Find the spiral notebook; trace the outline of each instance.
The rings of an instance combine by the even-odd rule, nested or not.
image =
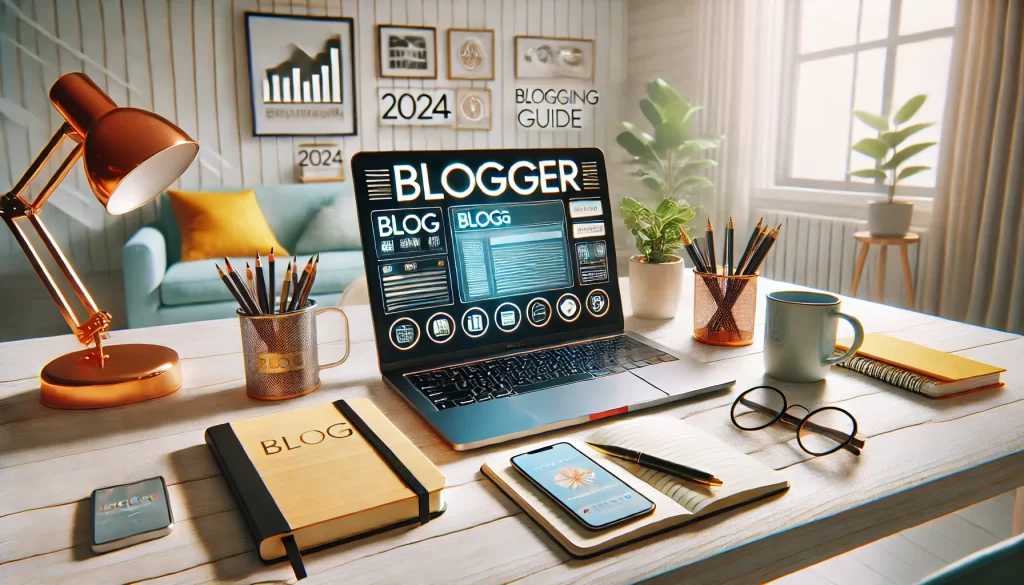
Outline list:
[[[481,470],[574,557],[585,558],[720,512],[755,501],[788,489],[789,483],[782,474],[681,420],[665,417],[648,417],[611,426],[589,436],[586,440],[625,447],[711,472],[725,482],[719,488],[706,488],[623,460],[605,456],[590,448],[585,442],[573,440],[567,441],[656,504],[654,512],[630,522],[607,530],[594,531],[585,527],[535,486],[510,464],[510,458],[524,451],[522,447],[488,459]]]

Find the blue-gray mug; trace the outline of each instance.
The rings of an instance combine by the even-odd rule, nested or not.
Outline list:
[[[766,374],[778,380],[799,383],[819,382],[825,378],[831,366],[852,357],[863,343],[864,331],[860,322],[854,317],[839,311],[841,299],[831,294],[808,291],[780,291],[767,294],[765,335],[763,356]],[[854,330],[854,340],[847,352],[840,356],[834,356],[837,328],[840,317],[849,322]]]

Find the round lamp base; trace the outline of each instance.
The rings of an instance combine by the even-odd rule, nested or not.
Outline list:
[[[174,350],[162,346],[145,344],[104,345],[103,350],[108,357],[102,367],[89,357],[94,353],[92,349],[81,350],[58,357],[44,367],[40,376],[40,400],[45,406],[62,409],[94,409],[122,405],[160,397],[177,391],[182,386],[182,377],[178,355]]]

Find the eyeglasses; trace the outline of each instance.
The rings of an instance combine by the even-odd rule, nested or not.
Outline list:
[[[844,449],[858,456],[866,441],[857,434],[857,423],[853,416],[845,410],[837,407],[829,406],[812,411],[799,404],[789,405],[785,396],[780,390],[771,386],[757,386],[742,393],[732,405],[731,416],[733,424],[745,431],[760,430],[778,422],[796,428],[797,438],[800,447],[811,455],[818,456],[830,454],[840,449]],[[788,413],[791,408],[802,408],[807,414],[801,418]]]

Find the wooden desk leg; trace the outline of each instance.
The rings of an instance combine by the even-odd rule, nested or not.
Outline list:
[[[858,256],[852,283],[850,296],[856,296],[857,289],[868,254],[870,246],[869,242],[862,242],[860,252]]]
[[[915,310],[915,298],[913,290],[912,278],[909,260],[908,244],[904,242],[900,246],[905,282],[908,299],[908,308],[911,310]]]
[[[876,291],[877,300],[879,303],[883,302],[884,284],[886,261],[887,245],[883,243],[880,246],[880,250],[878,262],[878,279]]]
[[[1015,504],[1012,519],[1012,536],[1016,536],[1024,533],[1024,487],[1016,489]]]

